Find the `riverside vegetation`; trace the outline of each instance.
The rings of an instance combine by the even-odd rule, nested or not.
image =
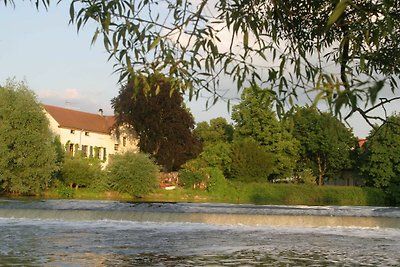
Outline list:
[[[200,123],[189,133],[202,144],[202,152],[191,156],[172,170],[179,171],[180,177],[176,190],[170,191],[159,189],[159,172],[168,168],[157,165],[153,154],[133,153],[117,154],[111,157],[110,164],[103,170],[98,159],[83,157],[78,150],[74,155],[66,154],[64,147],[56,137],[52,140],[46,125],[46,119],[34,95],[24,83],[9,80],[1,89],[0,138],[0,188],[4,195],[24,195],[62,198],[111,199],[150,201],[184,201],[270,204],[337,205],[396,205],[400,202],[398,165],[400,152],[398,124],[383,125],[378,133],[373,132],[365,147],[358,147],[354,135],[338,119],[326,113],[321,113],[312,107],[298,107],[282,119],[278,119],[272,108],[271,99],[266,95],[259,97],[257,90],[246,89],[243,93],[241,103],[234,107],[232,117],[234,124],[230,126],[223,117]],[[346,175],[361,182],[363,186],[331,186],[324,184],[332,181],[346,179]],[[27,107],[31,107],[29,116],[25,116]],[[397,115],[393,115],[390,120],[398,120]],[[35,160],[30,159],[34,150]],[[166,155],[158,155],[161,159]],[[174,164],[168,164],[170,169]]]

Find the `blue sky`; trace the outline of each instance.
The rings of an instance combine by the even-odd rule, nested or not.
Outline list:
[[[25,79],[32,90],[36,92],[40,101],[44,103],[95,113],[100,107],[108,114],[112,114],[112,109],[109,101],[118,94],[119,85],[117,84],[118,76],[113,73],[113,62],[107,62],[108,56],[102,45],[101,40],[91,47],[91,40],[94,29],[93,25],[88,25],[78,34],[74,25],[69,25],[69,7],[67,2],[62,2],[58,5],[52,5],[47,12],[42,8],[38,12],[30,1],[16,1],[16,8],[0,6],[0,61],[1,70],[0,75],[0,85],[8,78],[15,77],[19,80]],[[205,112],[205,101],[190,101],[188,105],[195,117],[197,122],[220,116],[230,118],[225,102],[220,102],[209,110]],[[367,124],[359,117],[355,116],[350,121],[354,129],[354,133],[360,137],[365,137],[370,130]],[[398,108],[393,106],[388,108],[389,114]],[[231,90],[236,90],[234,85]]]

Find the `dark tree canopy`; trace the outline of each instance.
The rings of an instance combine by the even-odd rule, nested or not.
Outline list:
[[[115,111],[118,126],[126,124],[132,125],[139,138],[139,146],[142,151],[151,155],[155,158],[156,162],[162,166],[167,170],[175,170],[188,160],[196,157],[201,152],[201,145],[199,140],[193,136],[194,119],[190,112],[185,106],[183,102],[183,97],[176,91],[171,89],[171,81],[162,75],[152,75],[147,77],[141,75],[141,79],[137,84],[131,83],[121,89],[118,96],[112,100],[112,105]]]

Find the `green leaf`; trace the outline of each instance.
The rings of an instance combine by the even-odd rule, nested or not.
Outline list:
[[[161,39],[160,35],[159,37],[158,35],[149,46],[148,51],[149,51],[155,48],[159,43]]]
[[[246,30],[245,29],[243,39],[244,47],[247,48],[248,46],[248,40],[249,36],[248,35],[248,31]]]
[[[349,0],[341,0],[337,5],[330,16],[328,20],[327,26],[329,27],[333,25],[339,18],[344,12],[347,6],[351,4],[351,1]]]

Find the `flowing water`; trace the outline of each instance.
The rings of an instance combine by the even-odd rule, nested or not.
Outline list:
[[[173,204],[145,203],[123,203],[111,201],[18,201],[0,200],[0,266],[400,266],[400,208],[348,207],[265,206],[214,204]]]

